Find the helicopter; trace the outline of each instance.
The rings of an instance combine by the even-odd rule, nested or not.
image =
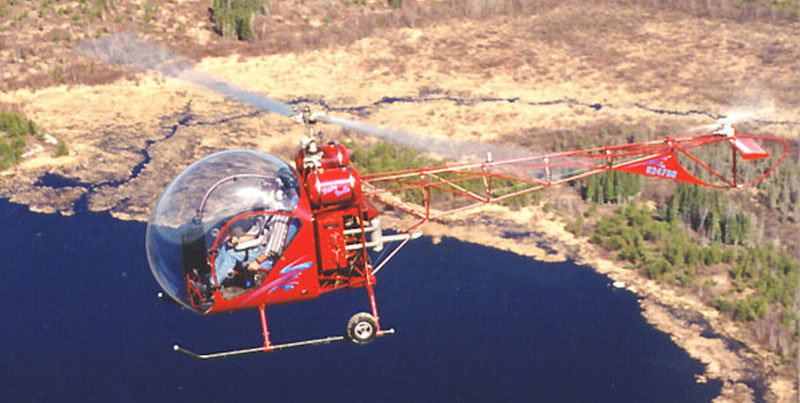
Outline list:
[[[649,177],[725,189],[737,189],[752,185],[768,176],[786,157],[789,145],[783,138],[739,133],[731,122],[720,121],[713,129],[702,133],[626,144],[494,159],[490,151],[483,160],[360,175],[351,162],[347,147],[334,141],[323,144],[315,126],[322,121],[373,133],[385,129],[326,115],[307,106],[293,109],[288,116],[305,127],[306,134],[292,164],[274,155],[252,150],[230,150],[211,154],[190,165],[167,186],[154,208],[147,227],[146,248],[151,271],[169,299],[190,310],[203,315],[246,309],[259,309],[264,345],[201,355],[175,344],[173,350],[198,359],[210,359],[349,340],[362,345],[396,331],[381,326],[375,291],[376,276],[407,243],[421,236],[420,228],[429,221],[609,171],[627,172]],[[313,300],[332,291],[365,288],[371,310],[353,315],[346,324],[346,334],[274,345],[270,340],[265,311],[266,306]],[[729,155],[731,170],[722,174],[701,160],[692,150],[716,147]],[[411,216],[413,224],[392,234],[384,233],[378,207]],[[769,160],[769,168],[749,179],[740,178],[738,163]],[[762,146],[764,142],[783,147],[783,152],[774,156]],[[374,259],[372,252],[381,252],[391,243],[391,252]],[[414,190],[419,197],[412,202],[403,195]]]
[[[202,355],[175,344],[173,350],[198,359],[219,358],[350,340],[361,345],[396,332],[381,325],[374,288],[378,273],[411,241],[420,237],[424,223],[610,171],[617,171],[723,189],[736,189],[754,185],[774,171],[787,155],[789,145],[784,138],[738,133],[733,120],[722,118],[713,126],[695,134],[558,152],[521,154],[516,147],[493,146],[449,138],[437,139],[330,115],[323,111],[278,101],[202,74],[192,62],[136,35],[118,34],[85,43],[79,47],[84,56],[142,71],[155,72],[200,86],[263,111],[285,116],[305,129],[298,152],[289,160],[256,150],[226,150],[206,156],[188,166],[164,190],[150,214],[145,243],[150,270],[163,290],[159,297],[203,316],[247,309],[259,309],[263,345]],[[353,315],[346,323],[346,334],[279,344],[271,343],[265,312],[267,306],[313,300],[340,289],[366,289],[370,310]],[[486,149],[485,158],[388,172],[358,173],[344,144],[334,142],[324,143],[317,127],[321,122],[404,145],[426,144],[428,149],[467,151]],[[384,231],[381,214],[404,214],[411,222],[408,226]],[[725,170],[703,161],[722,155]]]

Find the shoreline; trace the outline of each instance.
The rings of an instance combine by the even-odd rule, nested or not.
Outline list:
[[[436,238],[445,236],[468,242],[494,247],[544,262],[558,262],[570,259],[608,277],[611,283],[619,281],[626,283],[625,289],[639,296],[639,303],[644,319],[656,329],[667,334],[677,346],[705,365],[704,373],[698,377],[697,382],[706,382],[710,379],[719,380],[724,384],[714,402],[739,402],[762,401],[795,402],[797,394],[793,378],[779,373],[780,360],[775,354],[749,342],[738,325],[689,293],[669,285],[658,283],[633,270],[622,267],[589,242],[587,237],[579,238],[568,232],[553,214],[545,213],[534,207],[527,207],[517,211],[496,205],[484,207],[483,211],[469,219],[465,213],[441,222],[428,222],[422,228],[422,234]],[[400,228],[407,227],[411,220],[388,217],[384,221],[389,227]],[[498,228],[528,234],[528,237],[514,237],[512,242]]]

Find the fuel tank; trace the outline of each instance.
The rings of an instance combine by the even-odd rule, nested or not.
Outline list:
[[[318,169],[309,173],[306,178],[307,189],[310,201],[313,207],[320,208],[348,203],[361,198],[361,182],[360,177],[356,169],[350,165],[343,167]]]

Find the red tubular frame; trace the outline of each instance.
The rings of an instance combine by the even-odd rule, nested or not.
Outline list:
[[[620,145],[599,147],[490,161],[460,163],[431,167],[400,170],[362,175],[365,197],[417,217],[421,220],[406,230],[411,231],[431,220],[550,187],[566,183],[611,170],[625,171],[633,164],[639,162],[644,163],[655,157],[682,154],[719,179],[723,185],[709,183],[697,178],[682,168],[682,178],[677,180],[717,188],[738,188],[752,185],[768,176],[783,160],[788,152],[788,143],[784,139],[777,137],[743,134],[736,134],[732,137],[712,132],[702,134],[663,139]],[[732,143],[737,138],[748,138],[783,143],[783,152],[776,162],[759,177],[743,184],[738,182],[737,167],[737,151]],[[720,142],[729,142],[733,151],[732,181],[692,154],[689,150]],[[437,189],[475,202],[464,206],[435,208],[431,198],[431,189]],[[422,206],[414,206],[386,195],[419,188],[423,195]],[[517,186],[528,186],[508,194],[498,194],[491,181],[496,178],[511,181]],[[484,181],[485,195],[468,190],[458,183],[480,179]],[[551,177],[553,168],[571,168],[581,171],[556,180]],[[521,176],[527,174],[544,171],[545,180]],[[456,177],[452,178],[442,178],[443,172]],[[676,160],[672,164],[681,165]]]
[[[272,349],[272,345],[269,338],[269,333],[265,313],[265,304],[259,305],[259,310],[262,327],[262,331],[264,339],[264,351],[268,351]]]

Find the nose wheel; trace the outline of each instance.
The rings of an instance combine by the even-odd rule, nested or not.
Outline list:
[[[349,320],[347,326],[347,335],[350,340],[358,344],[365,344],[371,342],[377,334],[378,329],[376,320],[371,314],[364,312],[353,315]]]

